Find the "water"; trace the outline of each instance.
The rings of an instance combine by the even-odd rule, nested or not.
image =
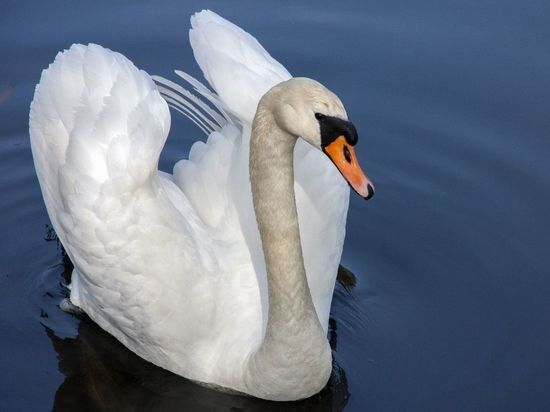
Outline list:
[[[269,6],[250,1],[236,3],[200,2],[89,2],[84,4],[56,1],[3,2],[0,8],[0,211],[3,232],[0,259],[0,411],[261,410],[345,410],[349,411],[456,410],[510,411],[550,409],[550,253],[549,171],[550,134],[550,5],[543,1],[460,1],[444,0],[413,3],[404,1],[364,2],[285,1]],[[95,42],[121,52],[150,73],[170,76],[175,67],[199,76],[187,40],[189,14],[207,6],[253,33],[293,74],[317,78],[340,95],[360,133],[359,158],[378,188],[375,198],[366,204],[356,197],[351,199],[346,243],[342,263],[349,271],[343,272],[333,302],[330,337],[336,362],[330,386],[317,397],[300,403],[282,405],[223,394],[202,388],[139,360],[91,322],[64,314],[57,306],[63,295],[63,260],[54,240],[46,241],[48,220],[33,168],[28,135],[28,107],[41,70],[50,63],[57,52],[75,42]],[[161,168],[168,171],[175,160],[184,156],[200,133],[183,117],[173,115],[171,134],[161,160]]]

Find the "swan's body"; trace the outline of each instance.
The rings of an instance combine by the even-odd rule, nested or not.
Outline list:
[[[183,74],[203,96],[213,101],[221,112],[192,118],[210,134],[207,143],[197,142],[186,159],[176,163],[173,176],[157,171],[157,163],[171,123],[168,108],[152,79],[121,55],[97,46],[74,45],[44,71],[31,107],[30,126],[33,155],[46,206],[53,225],[74,264],[70,300],[131,350],[152,363],[189,378],[269,399],[281,400],[300,399],[314,394],[324,386],[331,372],[331,352],[325,337],[335,277],[342,250],[349,193],[348,185],[322,152],[296,138],[314,126],[306,122],[292,131],[274,116],[284,99],[301,99],[301,91],[315,90],[320,105],[327,115],[345,118],[345,111],[336,97],[314,81],[295,79],[245,32],[209,11],[194,16],[191,40],[197,60],[217,95]],[[162,86],[167,99],[176,105],[183,100]],[[308,142],[317,146],[319,136],[310,133]],[[198,98],[190,97],[191,104],[197,105]]]

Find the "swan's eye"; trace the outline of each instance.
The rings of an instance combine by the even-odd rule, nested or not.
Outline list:
[[[315,113],[315,117],[317,120],[321,120],[325,118],[326,116],[324,114],[320,113]]]

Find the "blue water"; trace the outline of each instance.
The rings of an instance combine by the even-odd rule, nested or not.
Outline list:
[[[317,1],[272,3],[195,1],[177,2],[124,1],[120,2],[4,1],[0,7],[0,213],[2,236],[0,244],[0,411],[131,411],[208,410],[249,411],[280,410],[415,411],[550,411],[550,75],[550,3],[540,0],[510,1],[366,1],[337,2]],[[319,396],[294,404],[277,404],[218,393],[198,386],[141,361],[88,320],[66,315],[56,306],[64,295],[62,254],[46,228],[49,223],[32,164],[28,133],[28,107],[41,72],[60,50],[75,42],[94,42],[121,52],[149,73],[172,77],[172,69],[181,68],[200,78],[187,39],[190,13],[209,7],[254,34],[266,48],[294,74],[319,79],[340,96],[359,132],[358,156],[378,189],[375,197],[367,203],[356,197],[351,199],[342,271],[333,302],[330,337],[336,362],[331,383]],[[201,135],[186,119],[174,114],[170,138],[161,159],[161,168],[168,171]]]

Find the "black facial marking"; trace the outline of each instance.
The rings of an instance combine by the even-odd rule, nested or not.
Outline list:
[[[354,147],[358,140],[357,132],[354,125],[349,121],[331,116],[327,116],[320,113],[315,113],[315,118],[319,121],[321,136],[321,146],[324,148],[337,138],[340,136],[344,136],[347,143]]]
[[[345,159],[348,163],[351,163],[352,159],[351,158],[351,154],[347,145],[344,145],[343,148],[343,152]]]

